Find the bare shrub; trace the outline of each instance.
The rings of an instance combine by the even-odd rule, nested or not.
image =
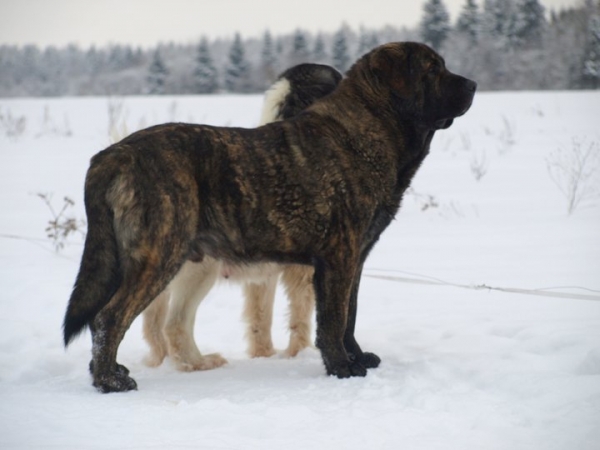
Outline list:
[[[69,137],[72,136],[72,132],[69,120],[66,114],[63,117],[63,124],[61,125],[57,124],[54,120],[50,112],[48,105],[45,105],[42,120],[40,132],[35,136],[38,138],[43,136],[50,135]]]
[[[12,140],[16,140],[25,132],[26,126],[26,120],[25,116],[13,116],[10,110],[3,112],[0,108],[0,129],[6,136]]]
[[[410,187],[406,192],[406,194],[412,197],[418,205],[421,211],[425,211],[429,209],[439,208],[439,203],[437,199],[432,195],[428,194],[424,194],[416,192],[414,188]]]
[[[546,158],[546,164],[550,177],[566,198],[568,214],[572,214],[583,201],[597,197],[600,193],[600,144],[596,142],[585,142],[579,139],[573,139],[572,146],[568,148],[560,147]]]
[[[476,181],[480,181],[486,174],[488,170],[489,166],[487,156],[485,150],[480,151],[475,151],[471,153],[470,166],[471,172],[476,180]]]
[[[503,115],[502,117],[503,127],[498,136],[500,140],[500,144],[499,153],[503,154],[509,151],[516,143],[516,127],[515,123]]]
[[[52,204],[52,194],[38,193],[37,196],[43,200],[51,212],[52,218],[47,222],[47,226],[45,230],[47,237],[51,240],[56,253],[63,249],[69,237],[74,234],[78,234],[85,236],[86,221],[82,219],[77,219],[68,215],[68,210],[74,206],[74,201],[68,197],[64,197],[61,209],[57,213]]]

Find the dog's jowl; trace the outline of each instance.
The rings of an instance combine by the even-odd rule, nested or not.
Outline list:
[[[123,391],[137,388],[126,367],[116,363],[117,348],[133,320],[169,283],[187,260],[200,261],[206,256],[233,264],[261,262],[293,263],[313,266],[317,316],[317,343],[328,373],[340,377],[365,376],[367,368],[379,365],[379,357],[361,350],[354,336],[358,290],[363,265],[367,255],[398,210],[404,192],[427,153],[435,131],[449,127],[454,119],[470,109],[477,83],[447,71],[443,59],[426,45],[415,43],[392,43],[375,48],[356,62],[334,92],[291,119],[253,129],[225,128],[185,124],[167,124],[142,130],[97,154],[92,160],[84,185],[88,230],[81,266],[63,323],[66,344],[87,325],[91,328],[93,344],[92,372],[94,385],[102,392]]]

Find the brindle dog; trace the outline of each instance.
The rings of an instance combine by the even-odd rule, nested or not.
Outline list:
[[[356,62],[334,92],[291,119],[252,129],[226,128],[186,124],[166,124],[139,131],[94,156],[86,177],[85,196],[88,230],[80,269],[63,323],[66,344],[87,325],[91,328],[93,344],[91,368],[94,386],[102,392],[125,391],[138,387],[125,367],[116,363],[117,349],[129,325],[169,283],[187,260],[200,261],[206,256],[236,264],[259,262],[295,263],[313,266],[317,316],[317,344],[328,374],[340,377],[365,376],[368,368],[377,367],[381,361],[375,354],[363,352],[354,336],[358,290],[364,261],[379,237],[398,211],[402,196],[427,153],[436,130],[450,127],[454,119],[470,109],[477,83],[447,71],[443,58],[422,43],[388,43],[367,53]]]

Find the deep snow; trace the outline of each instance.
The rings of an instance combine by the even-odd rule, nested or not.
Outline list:
[[[359,297],[357,336],[363,348],[380,354],[384,363],[365,378],[344,380],[326,377],[318,352],[310,348],[296,358],[247,359],[244,350],[241,291],[236,285],[220,284],[199,308],[195,336],[202,352],[222,352],[230,364],[209,372],[179,373],[167,362],[155,370],[140,363],[146,351],[138,318],[122,343],[118,360],[130,368],[140,391],[102,396],[94,390],[86,368],[91,354],[89,334],[82,335],[65,353],[61,339],[61,322],[82,252],[82,238],[74,235],[60,253],[55,253],[43,230],[52,215],[36,193],[53,193],[54,208],[61,209],[63,195],[76,201],[70,214],[83,219],[82,186],[89,158],[109,143],[107,98],[0,100],[0,114],[26,117],[25,133],[12,139],[0,128],[0,449],[149,449],[277,449],[281,448],[346,449],[599,449],[600,441],[600,197],[589,197],[569,217],[566,200],[547,174],[546,159],[559,148],[568,153],[578,141],[600,150],[600,92],[542,92],[538,93],[479,93],[471,110],[447,131],[439,132],[401,210],[368,259]],[[261,96],[219,96],[215,97],[124,98],[128,129],[171,120],[200,122],[221,125],[252,126],[259,120]],[[468,288],[482,285],[526,289],[554,288],[546,292],[588,295],[589,299],[557,298]],[[273,333],[278,348],[286,347],[286,298],[278,293]],[[485,161],[486,173],[477,181],[471,168],[474,160]]]

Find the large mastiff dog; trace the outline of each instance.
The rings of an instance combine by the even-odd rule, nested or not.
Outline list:
[[[360,58],[332,94],[318,101],[294,118],[254,129],[224,128],[186,124],[166,124],[139,131],[93,157],[86,179],[85,196],[88,230],[80,269],[63,323],[65,344],[89,325],[93,343],[91,369],[94,387],[103,392],[124,391],[137,388],[127,369],[116,362],[118,346],[131,323],[170,282],[186,261],[202,261],[206,256],[235,264],[262,262],[293,263],[313,266],[317,316],[317,346],[321,351],[327,373],[338,377],[365,376],[368,368],[379,366],[379,357],[362,351],[354,336],[359,282],[366,257],[399,208],[403,194],[426,155],[436,130],[448,128],[454,119],[470,109],[477,83],[447,71],[442,58],[426,45],[415,43],[392,43],[378,47]]]

